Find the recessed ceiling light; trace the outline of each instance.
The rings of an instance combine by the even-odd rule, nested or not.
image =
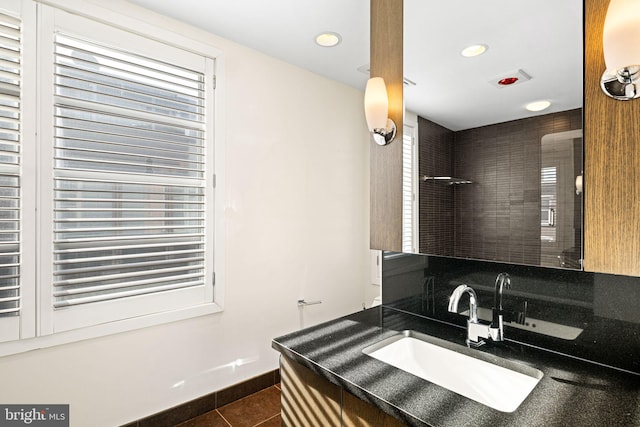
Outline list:
[[[467,47],[461,51],[462,56],[467,57],[473,57],[478,56],[484,53],[488,48],[488,46],[483,44],[475,44],[477,45],[472,45]]]
[[[331,47],[335,46],[341,42],[341,37],[338,33],[332,32],[326,32],[320,34],[316,36],[315,40],[318,45],[325,47]]]
[[[551,102],[544,100],[542,101],[538,101],[527,104],[525,108],[530,111],[534,112],[541,111],[547,108],[551,105]]]

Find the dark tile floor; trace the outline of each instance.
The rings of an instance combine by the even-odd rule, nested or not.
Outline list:
[[[221,407],[217,409],[180,424],[176,427],[277,427],[281,426],[281,419],[280,412],[281,408],[280,397],[281,391],[278,384],[270,387]]]

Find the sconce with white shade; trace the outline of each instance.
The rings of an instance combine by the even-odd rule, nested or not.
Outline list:
[[[640,97],[640,1],[634,0],[611,0],[608,8],[604,26],[603,41],[604,57],[607,69],[601,78],[601,87],[608,96],[620,100],[629,100]]]
[[[368,128],[373,135],[374,141],[379,145],[386,145],[392,141],[396,134],[396,126],[392,119],[388,119],[388,97],[385,83],[383,78],[379,77],[375,77],[368,80],[366,87],[364,101],[365,114]]]
[[[577,195],[578,195],[582,194],[583,190],[583,174],[576,176],[575,182],[576,194]]]

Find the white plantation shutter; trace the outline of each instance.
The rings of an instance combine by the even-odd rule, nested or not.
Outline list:
[[[416,219],[416,205],[415,184],[417,171],[415,165],[414,128],[406,125],[404,127],[402,146],[403,159],[402,200],[402,252],[407,253],[416,252],[414,243],[416,239],[416,229],[415,225]]]
[[[21,23],[19,19],[0,13],[0,317],[16,317],[20,314],[21,306],[20,274],[21,242],[20,222],[21,216],[20,184],[21,176],[21,156],[20,152],[21,134],[21,68],[22,64],[21,43]],[[4,338],[4,334],[0,333],[0,341]]]
[[[55,99],[54,232],[53,307],[58,310],[184,290],[199,290],[212,283],[205,278],[206,129],[205,77],[203,72],[100,45],[59,33],[55,37]],[[184,304],[203,303],[201,295]],[[170,297],[180,304],[180,296]]]

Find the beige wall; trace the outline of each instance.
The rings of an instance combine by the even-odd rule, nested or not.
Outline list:
[[[224,102],[217,107],[224,109],[224,142],[226,146],[225,175],[226,238],[225,243],[225,309],[222,313],[70,344],[0,358],[0,403],[70,403],[72,426],[112,426],[140,418],[276,368],[278,355],[270,346],[272,337],[361,309],[369,279],[368,246],[369,139],[362,110],[362,92],[208,34],[147,13],[122,1],[111,1],[109,8],[162,26],[212,45],[224,52]],[[295,302],[300,298],[323,300],[323,304],[299,310]],[[73,7],[84,2],[55,0]]]

